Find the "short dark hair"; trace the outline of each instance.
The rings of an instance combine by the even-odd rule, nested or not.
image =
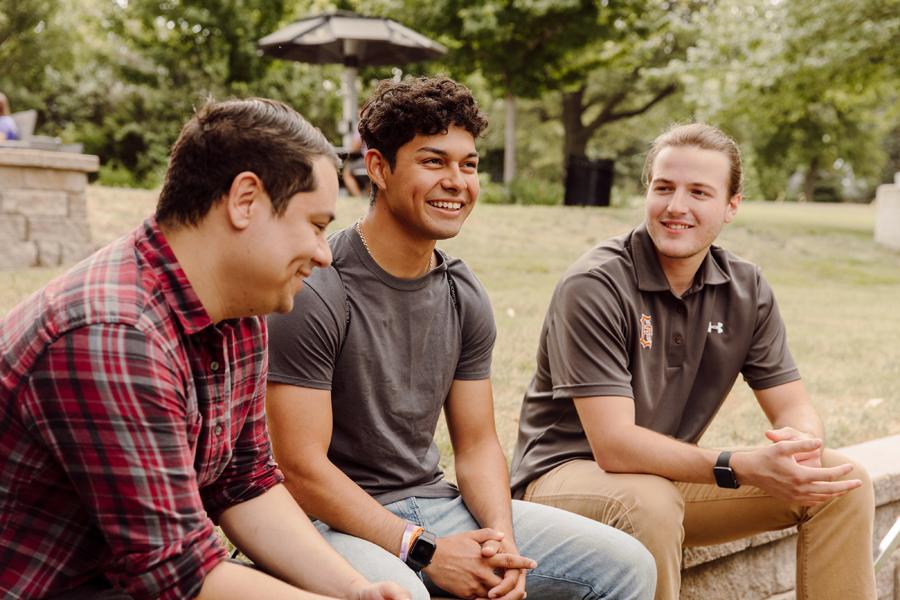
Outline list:
[[[446,77],[421,77],[406,79],[402,81],[386,80],[381,81],[372,95],[362,107],[358,127],[361,136],[367,147],[378,150],[393,169],[398,149],[418,135],[433,135],[447,131],[451,125],[461,127],[478,138],[487,126],[488,121],[468,88]]]
[[[654,161],[661,150],[669,146],[683,147],[688,146],[715,151],[725,155],[729,162],[728,198],[730,198],[741,192],[743,180],[741,152],[736,142],[720,129],[706,123],[696,122],[685,124],[677,124],[672,126],[654,140],[646,157],[642,175],[642,179],[645,187],[649,188],[653,176],[652,171]]]
[[[313,172],[313,163],[317,157],[328,157],[338,168],[339,160],[332,146],[318,129],[314,127],[292,108],[281,102],[262,98],[249,98],[205,103],[184,126],[171,151],[171,157],[156,209],[156,217],[159,222],[170,225],[197,225],[220,198],[228,192],[235,177],[243,171],[253,172],[260,178],[276,215],[283,214],[291,197],[296,193],[314,190],[317,185]]]

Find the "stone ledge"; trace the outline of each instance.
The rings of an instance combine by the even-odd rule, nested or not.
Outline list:
[[[0,165],[77,171],[87,173],[96,172],[99,168],[99,158],[93,155],[20,148],[0,148]]]

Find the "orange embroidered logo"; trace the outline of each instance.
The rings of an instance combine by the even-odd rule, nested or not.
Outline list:
[[[641,331],[640,342],[641,348],[652,348],[653,327],[650,315],[642,314],[640,318]]]

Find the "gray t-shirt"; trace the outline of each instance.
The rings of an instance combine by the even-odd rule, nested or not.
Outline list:
[[[330,240],[335,268],[317,269],[306,281],[290,314],[269,316],[269,381],[331,391],[334,429],[327,457],[342,471],[383,505],[409,496],[452,497],[459,491],[443,478],[434,436],[439,415],[454,380],[478,380],[490,377],[491,356],[496,333],[492,310],[485,289],[463,262],[438,252],[439,262],[434,270],[419,279],[401,279],[388,274],[371,258],[353,227],[336,233]],[[452,297],[448,269],[452,278],[458,309]],[[351,322],[345,324],[348,304]]]
[[[519,498],[529,482],[569,460],[594,458],[574,405],[573,398],[622,396],[634,398],[636,424],[690,443],[698,442],[740,373],[753,389],[765,389],[800,378],[788,348],[785,330],[771,289],[756,266],[712,245],[691,286],[680,298],[674,295],[659,264],[652,240],[643,225],[628,234],[606,241],[585,254],[568,271],[555,289],[540,336],[537,370],[523,401],[518,440],[511,471],[511,486]]]

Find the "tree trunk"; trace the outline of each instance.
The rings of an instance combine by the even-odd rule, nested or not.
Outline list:
[[[808,202],[813,202],[814,198],[815,186],[817,181],[818,167],[819,162],[818,157],[813,157],[809,164],[808,169],[804,177],[803,188],[803,193],[801,201]]]
[[[582,115],[585,109],[583,105],[584,87],[575,91],[564,93],[562,99],[562,119],[564,130],[564,152],[563,157],[564,163],[568,162],[569,156],[586,157],[586,148],[593,132],[582,123]]]
[[[511,93],[507,93],[505,101],[505,108],[506,112],[505,119],[504,144],[504,159],[503,178],[504,184],[509,184],[515,179],[516,175],[516,101],[515,96]]]

